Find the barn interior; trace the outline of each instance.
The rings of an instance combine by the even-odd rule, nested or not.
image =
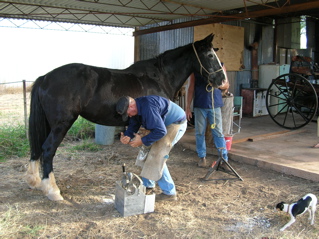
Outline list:
[[[220,49],[217,53],[220,59],[225,63],[230,84],[230,92],[235,96],[242,96],[244,100],[242,104],[242,129],[249,128],[249,132],[253,134],[253,129],[257,127],[249,122],[259,125],[265,123],[265,129],[273,131],[257,132],[261,136],[285,130],[281,126],[271,120],[267,108],[267,90],[273,80],[281,75],[289,73],[293,56],[311,57],[311,68],[316,70],[316,64],[319,60],[318,48],[319,44],[319,2],[315,0],[231,0],[227,1],[171,0],[134,1],[80,0],[46,1],[17,0],[15,1],[0,1],[0,19],[23,19],[36,22],[44,21],[103,26],[110,26],[122,28],[134,28],[133,35],[135,39],[135,61],[149,59],[167,50],[191,43],[204,37],[211,32],[215,33],[214,46]],[[308,130],[303,135],[308,141],[308,147],[304,146],[295,155],[306,162],[313,161],[313,154],[308,158],[304,157],[312,144],[316,144],[317,126],[312,121],[318,117],[314,111],[312,117],[303,128]],[[245,151],[239,141],[245,139],[253,138],[251,134],[247,136],[244,130],[234,136],[231,153],[238,151]],[[178,103],[184,108],[187,88],[187,82],[179,94]],[[304,175],[312,175],[318,173],[313,171],[315,164],[306,167]],[[311,91],[316,101],[312,109],[317,109],[318,105],[317,88]],[[268,159],[262,161],[265,166],[267,161],[272,169],[276,167]],[[298,147],[300,140],[295,143],[289,141],[290,147],[294,147]],[[314,86],[319,82],[315,79],[309,79]],[[289,166],[293,163],[285,159],[285,164]],[[279,155],[274,155],[272,160],[276,161]],[[312,179],[319,180],[316,175]],[[275,139],[281,141],[281,136]],[[295,168],[302,168],[299,164]],[[288,157],[293,158],[289,152]],[[257,164],[255,161],[249,163]],[[300,176],[299,170],[296,174]]]

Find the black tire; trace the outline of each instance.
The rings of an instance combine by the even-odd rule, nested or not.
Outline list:
[[[307,79],[300,75],[292,73],[282,75],[273,80],[269,87],[267,91],[266,98],[266,104],[267,110],[272,120],[280,126],[289,129],[297,129],[302,127],[308,124],[312,120],[316,113],[318,106],[318,97],[315,89],[311,83]]]

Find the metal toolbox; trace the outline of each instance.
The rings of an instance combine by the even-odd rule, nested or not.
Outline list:
[[[137,175],[130,173],[125,173],[129,176],[130,174],[133,176],[128,177],[130,179],[122,179],[122,181],[116,181],[115,200],[115,207],[123,217],[139,214],[149,213],[154,212],[155,204],[155,195],[154,193],[150,195],[146,195],[146,189],[141,180]]]

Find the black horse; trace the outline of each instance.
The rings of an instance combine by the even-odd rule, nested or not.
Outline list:
[[[25,180],[31,188],[41,189],[50,200],[63,200],[53,174],[53,158],[59,145],[72,125],[80,115],[86,119],[99,124],[113,126],[117,126],[125,124],[115,110],[116,101],[122,96],[127,95],[134,97],[149,95],[160,95],[172,99],[192,72],[199,72],[206,78],[208,83],[216,87],[222,85],[225,78],[220,62],[213,47],[212,42],[214,35],[211,34],[204,39],[166,52],[153,59],[140,61],[123,70],[109,69],[74,63],[62,66],[38,78],[34,83],[31,94],[31,106],[29,122],[29,136],[31,151],[31,157]],[[41,181],[39,172],[40,159],[43,173]]]

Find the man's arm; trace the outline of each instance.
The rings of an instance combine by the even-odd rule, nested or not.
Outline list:
[[[189,119],[192,118],[192,113],[190,108],[191,104],[192,101],[194,96],[194,92],[195,78],[194,74],[193,72],[190,76],[189,86],[188,89],[187,96],[186,109],[185,113],[186,113],[187,120],[191,120]]]
[[[145,136],[141,138],[142,143],[147,146],[151,145],[155,142],[159,140],[167,134],[167,130],[163,120],[157,109],[152,107],[147,110],[147,114],[146,118],[147,124],[147,129],[151,132]]]
[[[228,79],[225,65],[222,66],[224,72],[225,78],[224,84],[220,86],[219,87],[220,90],[222,90],[222,94],[225,95],[228,91],[230,85],[229,84],[229,83]]]

